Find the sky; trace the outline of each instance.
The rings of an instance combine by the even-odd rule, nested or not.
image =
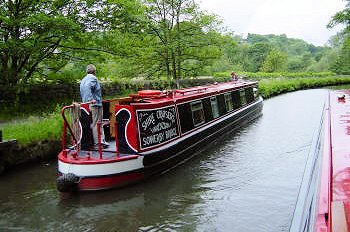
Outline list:
[[[346,1],[338,0],[198,0],[201,9],[205,10],[209,13],[213,13],[218,15],[223,19],[224,23],[228,30],[232,31],[236,34],[245,36],[249,33],[260,34],[277,34],[275,35],[285,34],[290,38],[295,38],[302,39],[317,46],[322,46],[326,44],[330,37],[340,31],[345,26],[338,26],[332,29],[326,27],[332,16],[345,8]]]

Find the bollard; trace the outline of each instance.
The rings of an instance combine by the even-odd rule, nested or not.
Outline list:
[[[0,130],[0,142],[2,142],[2,130]]]

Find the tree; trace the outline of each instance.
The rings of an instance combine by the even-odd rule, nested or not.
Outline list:
[[[274,49],[269,53],[264,61],[260,71],[265,72],[277,72],[284,71],[287,59],[287,54],[283,53],[276,49]]]
[[[108,29],[125,30],[132,24],[137,24],[127,12],[127,11],[134,8],[133,1],[113,0],[93,0],[89,1],[61,0],[51,0],[53,1],[39,0],[34,1],[30,0],[13,1],[9,0],[0,2],[0,66],[1,74],[0,85],[9,86],[16,86],[29,82],[36,72],[41,79],[47,70],[53,70],[57,71],[73,58],[81,58],[79,51],[112,52],[107,45],[95,42],[102,41],[100,33]]]
[[[253,72],[257,72],[262,66],[264,61],[269,53],[272,49],[272,47],[267,43],[258,42],[249,47],[248,52],[249,61],[250,61],[248,66],[247,67],[247,71]]]
[[[302,58],[299,56],[296,56],[292,57],[288,57],[287,64],[286,62],[287,68],[287,70],[290,72],[297,72],[301,71],[305,68],[305,64],[303,62]]]
[[[332,66],[332,70],[340,74],[345,74],[349,75],[350,73],[350,0],[347,0],[347,3],[345,9],[335,14],[327,26],[331,28],[339,24],[345,24],[345,28],[343,31],[343,44],[341,45],[341,49],[336,61]]]
[[[339,53],[338,52],[338,57],[336,58],[335,63],[332,64],[331,69],[333,71],[339,74],[350,75],[350,40],[348,37],[344,42]]]
[[[203,72],[200,73],[200,75],[212,75],[213,72],[224,72],[228,70],[238,70],[238,66],[233,65],[239,61],[237,57],[238,50],[238,46],[237,41],[239,41],[241,38],[236,37],[233,33],[229,32],[222,35],[217,36],[221,38],[216,39],[221,42],[217,44],[219,45],[220,43],[220,47],[223,53],[221,57],[220,58],[215,60],[212,64],[210,64],[203,69]]]
[[[339,51],[338,50],[340,49],[336,48],[328,48],[323,54],[320,60],[313,64],[307,68],[307,71],[316,72],[322,72],[329,71],[333,69],[332,67],[337,59]]]
[[[145,0],[144,3],[146,7],[146,13],[148,20],[148,32],[157,38],[152,45],[154,50],[153,60],[155,63],[149,71],[152,73],[164,74],[177,81],[181,78],[188,75],[193,75],[210,62],[221,56],[221,51],[218,47],[216,38],[220,37],[216,32],[216,25],[219,23],[215,16],[206,14],[200,11],[194,0]]]

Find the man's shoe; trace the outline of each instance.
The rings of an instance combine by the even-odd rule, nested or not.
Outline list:
[[[108,142],[104,141],[102,141],[101,144],[103,147],[108,147],[110,144]]]

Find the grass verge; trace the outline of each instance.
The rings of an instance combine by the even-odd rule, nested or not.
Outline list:
[[[63,121],[60,113],[53,113],[42,117],[29,117],[28,119],[7,124],[2,128],[4,140],[15,139],[21,144],[24,145],[28,144],[32,142],[36,142],[48,140],[60,140],[61,138]]]
[[[350,77],[334,76],[328,77],[313,77],[303,78],[305,77],[299,78],[279,78],[271,79],[271,78],[259,80],[259,92],[265,99],[273,96],[288,92],[296,91],[297,90],[314,88],[326,86],[339,85],[346,84],[350,84]]]

